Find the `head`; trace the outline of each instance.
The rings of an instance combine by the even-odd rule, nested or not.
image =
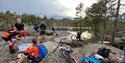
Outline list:
[[[38,43],[38,39],[37,38],[33,38],[32,41],[33,45],[39,44]]]
[[[21,18],[17,18],[17,22],[18,24],[22,23]]]

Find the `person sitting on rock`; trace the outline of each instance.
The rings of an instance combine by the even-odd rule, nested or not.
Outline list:
[[[17,20],[15,24],[16,31],[17,30],[20,34],[20,38],[21,36],[22,40],[26,40],[25,39],[27,33],[25,28],[24,23],[23,24],[21,18],[17,18]]]
[[[33,62],[31,63],[38,63],[42,61],[46,56],[47,52],[47,50],[45,46],[41,44],[42,43],[38,41],[37,38],[34,38],[30,44],[29,42],[30,47],[28,48],[27,49],[24,54],[18,56],[19,60],[19,63],[23,63],[23,60],[26,58],[30,60]],[[26,57],[26,56],[27,56],[28,57]]]
[[[6,41],[7,45],[8,43],[10,53],[14,53],[13,47],[14,43],[13,43],[12,39],[18,39],[19,33],[15,30],[13,26],[11,28],[6,31],[5,31],[1,34],[1,38]]]

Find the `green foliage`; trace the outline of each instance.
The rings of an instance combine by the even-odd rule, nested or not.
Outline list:
[[[91,7],[86,10],[86,17],[84,19],[84,24],[87,26],[91,27],[94,32],[95,40],[96,41],[100,40],[101,36],[103,35],[104,37],[105,32],[108,32],[105,30],[109,30],[107,29],[106,29],[108,24],[107,21],[106,14],[107,10],[106,3],[107,5],[107,1],[105,0],[101,0],[100,2],[96,3],[94,3]]]
[[[47,21],[48,20],[46,16],[44,16],[43,19],[45,21]]]

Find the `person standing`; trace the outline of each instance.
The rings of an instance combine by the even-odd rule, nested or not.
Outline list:
[[[40,26],[36,23],[35,22],[33,29],[34,27],[35,34],[38,38],[39,27]]]
[[[24,28],[24,26],[25,28],[24,23],[23,24],[20,18],[17,18],[17,20],[15,24],[16,30],[20,33],[22,40],[25,40],[26,32]]]
[[[56,29],[57,27],[55,23],[54,23],[51,29],[52,29],[52,32],[55,37],[56,35]]]
[[[40,34],[42,39],[45,39],[46,27],[45,22],[43,21],[40,26],[40,31],[41,29]]]
[[[39,27],[37,23],[35,23],[34,26],[34,30],[37,34],[39,31]]]

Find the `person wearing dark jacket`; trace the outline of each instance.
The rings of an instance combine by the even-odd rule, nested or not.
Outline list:
[[[41,36],[43,34],[45,34],[46,30],[46,26],[44,22],[42,22],[42,24],[40,25],[41,33],[40,31]]]
[[[41,39],[45,39],[46,27],[45,23],[43,21],[41,25],[40,24],[40,29],[41,31],[40,30]]]

